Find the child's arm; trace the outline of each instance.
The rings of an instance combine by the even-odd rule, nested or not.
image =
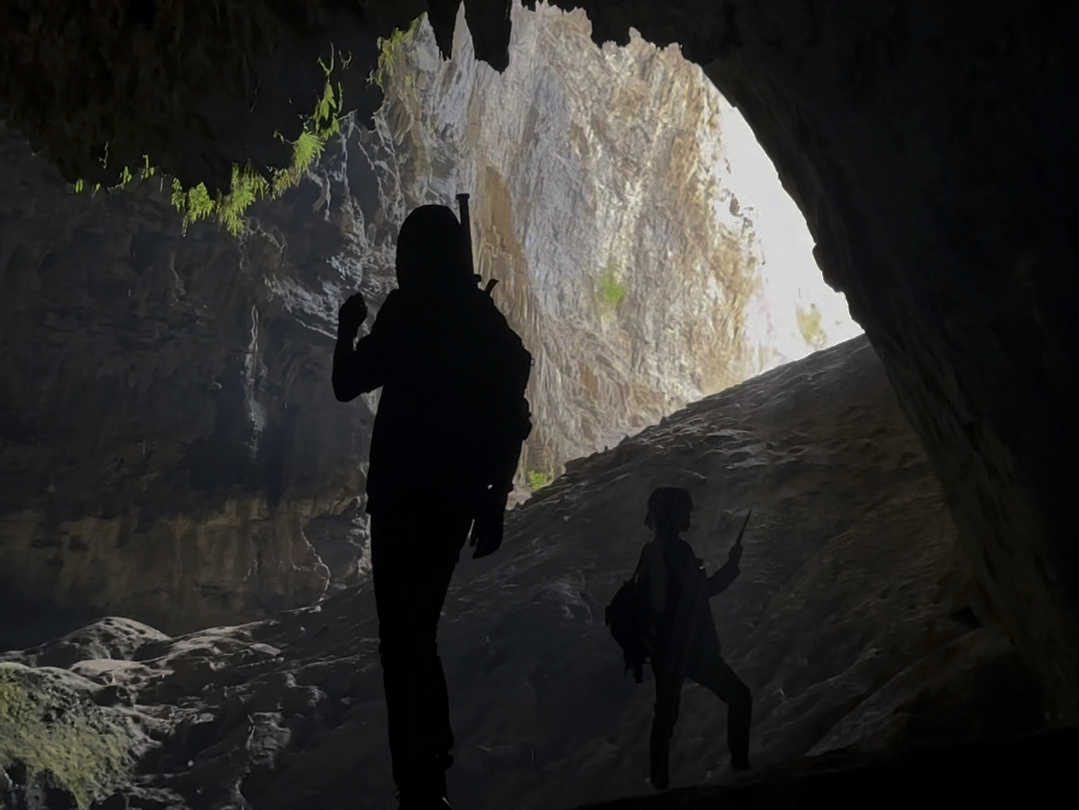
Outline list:
[[[726,590],[740,574],[739,562],[742,554],[742,543],[738,543],[729,552],[728,561],[707,579],[707,592],[709,597],[719,594]]]

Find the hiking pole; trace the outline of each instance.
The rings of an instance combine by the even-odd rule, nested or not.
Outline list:
[[[474,259],[472,246],[470,217],[468,201],[471,196],[467,193],[459,193],[455,196],[458,202],[460,221],[464,234],[464,247],[469,269],[473,276],[480,280],[475,271]],[[497,283],[497,279],[490,279],[485,287],[485,292],[489,293]]]
[[[458,203],[460,222],[463,232],[463,238],[464,248],[469,269],[471,273],[475,273],[471,236],[470,214],[468,202],[470,197],[469,193],[457,193],[456,198]]]

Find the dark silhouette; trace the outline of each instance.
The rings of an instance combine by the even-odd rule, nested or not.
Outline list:
[[[503,515],[523,440],[530,430],[528,403],[523,396],[532,359],[472,272],[467,238],[452,211],[444,206],[422,206],[411,213],[402,226],[397,247],[398,289],[388,295],[368,335],[355,341],[368,310],[361,294],[353,295],[341,306],[332,385],[340,402],[382,387],[371,445],[366,508],[371,517],[372,570],[377,607],[393,773],[403,808],[446,807],[445,772],[453,743],[446,684],[437,649],[437,623],[459,553],[469,535],[477,558],[494,552],[501,544]]]
[[[721,658],[721,647],[708,599],[724,591],[740,575],[741,539],[732,547],[727,562],[711,576],[707,576],[702,562],[679,534],[689,528],[693,503],[685,489],[666,487],[654,490],[649,499],[645,524],[654,531],[654,539],[643,548],[634,578],[641,598],[647,601],[649,621],[644,640],[655,675],[656,699],[650,746],[650,774],[653,785],[661,789],[669,786],[668,763],[670,742],[677,718],[683,680],[688,677],[709,689],[728,705],[728,744],[734,769],[748,769],[748,745],[752,702],[750,691]]]

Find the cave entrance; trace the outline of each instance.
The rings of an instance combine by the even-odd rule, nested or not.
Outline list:
[[[698,66],[685,60],[676,46],[660,50],[634,34],[628,45],[594,46],[588,16],[539,4],[533,12],[513,4],[509,66],[501,73],[476,60],[463,9],[459,11],[451,60],[441,58],[431,25],[421,16],[407,32],[384,42],[379,76],[387,95],[372,134],[361,133],[373,174],[392,174],[394,197],[370,201],[366,216],[400,219],[417,204],[450,202],[458,191],[471,192],[475,254],[480,275],[500,279],[495,299],[537,358],[529,394],[538,424],[521,460],[520,485],[524,494],[553,480],[567,460],[602,450],[688,404],[772,368],[861,333],[849,314],[844,296],[827,287],[812,255],[813,243],[803,217],[746,122]]]

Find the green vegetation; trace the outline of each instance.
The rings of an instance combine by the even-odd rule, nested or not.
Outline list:
[[[553,473],[545,470],[534,469],[527,472],[527,478],[529,489],[534,492],[552,483],[554,477]]]
[[[94,800],[106,797],[121,783],[132,763],[133,736],[120,723],[91,701],[87,693],[78,688],[77,677],[64,671],[50,668],[32,668],[13,663],[0,663],[0,770],[19,762],[26,768],[28,778],[70,792],[79,808],[86,810]]]
[[[233,166],[230,187],[227,193],[211,193],[203,183],[186,189],[179,180],[174,178],[171,185],[171,203],[183,216],[184,231],[193,222],[213,219],[236,237],[244,230],[244,216],[249,207],[258,200],[276,198],[299,183],[305,173],[317,163],[329,138],[339,133],[343,107],[341,83],[334,80],[334,70],[348,68],[350,58],[344,58],[332,51],[328,61],[318,60],[326,79],[321,95],[317,98],[312,115],[304,120],[302,130],[296,140],[292,142],[292,157],[288,168],[262,173],[250,164]],[[389,80],[402,65],[404,49],[413,41],[426,16],[421,14],[406,30],[395,29],[391,37],[381,40],[379,62],[370,79],[385,89]],[[123,167],[119,184],[114,188],[123,188],[154,176],[157,170],[145,155],[143,165],[135,168]],[[95,193],[102,189],[99,184],[89,187],[80,179],[73,184],[72,191]],[[102,162],[108,160],[107,150]],[[406,75],[406,83],[413,78]]]
[[[596,282],[596,294],[600,302],[611,309],[616,308],[626,295],[626,290],[624,286],[619,280],[619,269],[613,259],[608,261],[607,265],[600,270]]]
[[[408,29],[395,29],[389,38],[380,38],[379,43],[380,51],[378,63],[369,80],[381,87],[384,91],[388,91],[390,82],[403,64],[405,49],[413,43],[421,26],[426,19],[426,12],[413,20]]]
[[[828,338],[821,325],[822,315],[813,303],[808,311],[796,305],[796,320],[801,334],[807,345],[817,350],[823,349],[827,344]]]
[[[340,131],[340,114],[342,110],[342,88],[340,82],[333,82],[333,74],[340,60],[340,69],[347,69],[350,59],[339,59],[334,52],[328,62],[318,60],[326,79],[321,96],[317,100],[312,115],[304,121],[301,133],[292,144],[292,158],[288,167],[271,172],[268,176],[259,173],[251,164],[233,166],[230,189],[227,193],[211,194],[203,183],[185,189],[178,179],[173,178],[171,203],[182,214],[184,231],[194,221],[214,219],[235,237],[244,229],[244,214],[253,203],[263,198],[276,198],[299,183],[305,172],[312,168],[321,156],[327,140]],[[144,165],[133,171],[127,167],[122,168],[120,189],[156,174],[148,156],[144,156]],[[72,187],[76,193],[84,191],[85,185],[80,179]],[[91,192],[101,190],[97,184]]]
[[[306,171],[313,167],[321,156],[327,140],[341,130],[338,115],[342,108],[342,85],[331,80],[336,64],[336,56],[332,52],[329,63],[319,60],[327,81],[311,116],[305,120],[299,137],[292,143],[293,153],[289,167],[275,171],[268,177],[262,175],[249,164],[245,166],[233,166],[230,191],[226,194],[211,196],[203,183],[186,190],[176,178],[172,185],[172,205],[184,215],[184,229],[192,222],[213,217],[234,236],[243,231],[244,213],[258,199],[280,197],[285,191],[297,185]],[[342,60],[342,68],[347,68],[349,60]]]

